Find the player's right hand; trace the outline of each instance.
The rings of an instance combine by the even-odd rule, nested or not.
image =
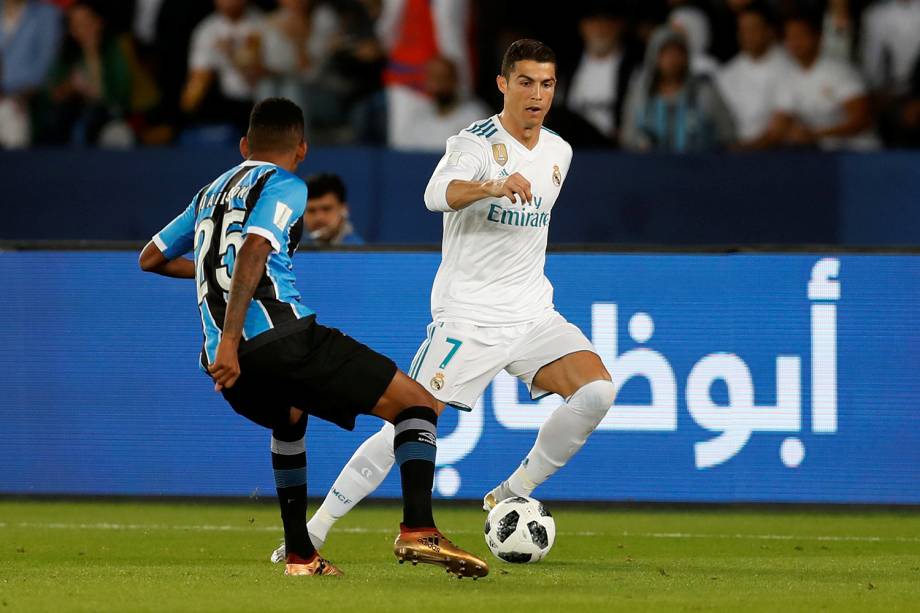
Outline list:
[[[225,388],[229,388],[233,386],[239,377],[241,372],[238,359],[237,348],[230,345],[222,341],[218,346],[214,362],[208,366],[208,370],[215,382],[215,391],[220,391]]]
[[[530,182],[519,173],[515,173],[507,177],[500,179],[488,181],[483,184],[485,190],[491,197],[506,197],[514,203],[518,197],[521,203],[530,203],[533,199]]]

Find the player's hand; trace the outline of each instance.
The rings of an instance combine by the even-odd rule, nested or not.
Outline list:
[[[490,196],[497,197],[506,197],[514,203],[519,196],[521,204],[525,202],[530,203],[533,199],[530,182],[519,173],[515,173],[507,177],[500,179],[488,181],[483,184],[484,189]]]
[[[215,382],[215,391],[220,391],[225,388],[231,388],[240,376],[240,369],[237,352],[237,348],[230,345],[222,341],[218,346],[215,361],[208,366],[208,370]]]

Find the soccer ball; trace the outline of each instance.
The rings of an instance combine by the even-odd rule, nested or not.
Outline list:
[[[492,553],[499,558],[509,563],[529,563],[539,561],[548,554],[554,543],[556,531],[554,519],[549,511],[540,501],[526,497],[513,497],[500,502],[489,512],[484,528],[486,542]]]

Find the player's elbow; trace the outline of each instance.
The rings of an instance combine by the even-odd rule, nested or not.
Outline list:
[[[157,272],[160,267],[165,261],[165,257],[151,240],[141,252],[138,259],[138,264],[141,270],[145,272]]]
[[[138,263],[141,270],[145,272],[154,272],[155,267],[149,256],[148,256],[142,251],[138,259]]]
[[[451,179],[440,179],[433,177],[429,182],[426,188],[424,196],[424,200],[427,210],[434,212],[450,212],[453,210],[450,206],[447,199],[447,189]]]

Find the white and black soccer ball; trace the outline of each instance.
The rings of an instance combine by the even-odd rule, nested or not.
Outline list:
[[[500,502],[490,511],[484,526],[485,540],[492,553],[502,560],[512,563],[532,563],[543,559],[550,551],[554,543],[556,531],[554,519],[548,509],[540,501],[526,497],[513,497]]]

